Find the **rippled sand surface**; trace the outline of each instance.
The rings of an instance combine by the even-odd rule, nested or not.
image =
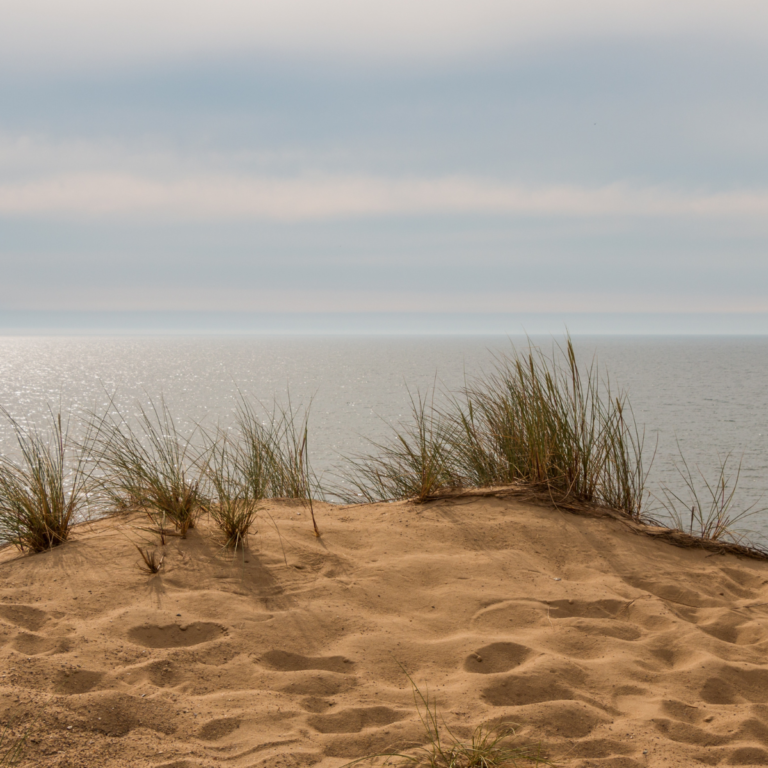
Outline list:
[[[405,668],[422,691],[429,690],[448,726],[464,737],[480,723],[515,722],[522,743],[539,743],[560,766],[619,766],[768,765],[768,564],[673,546],[630,533],[618,521],[586,518],[512,499],[474,498],[415,506],[403,503],[348,507],[316,505],[322,538],[314,539],[306,509],[296,502],[269,502],[245,556],[228,553],[205,521],[184,540],[174,539],[165,547],[164,571],[153,577],[141,571],[133,542],[152,541],[140,517],[109,519],[78,527],[72,541],[52,552],[23,558],[8,548],[0,552],[0,710],[22,724],[35,711],[24,766],[156,766],[190,768],[213,766],[338,766],[364,755],[424,741]]]

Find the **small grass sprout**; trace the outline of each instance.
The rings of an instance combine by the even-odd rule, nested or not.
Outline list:
[[[138,404],[136,426],[132,426],[112,402],[112,414],[95,419],[93,423],[96,435],[97,458],[103,474],[102,487],[110,499],[123,499],[123,504],[144,510],[149,516],[156,530],[162,534],[169,522],[180,536],[185,537],[189,529],[194,528],[197,517],[205,503],[202,481],[206,463],[205,451],[194,446],[193,437],[181,435],[165,403],[162,399],[159,405],[151,401],[148,409]]]
[[[521,768],[539,765],[550,766],[555,765],[545,757],[540,746],[515,744],[515,731],[511,725],[479,725],[466,740],[455,735],[438,713],[436,702],[431,698],[428,692],[422,693],[410,675],[404,671],[412,687],[415,706],[424,731],[423,744],[406,753],[382,753],[361,758],[343,767],[384,759],[384,765],[413,765],[419,768]]]
[[[68,540],[71,527],[78,519],[87,503],[93,468],[89,464],[89,434],[83,445],[75,446],[68,436],[68,427],[62,424],[61,415],[50,412],[51,425],[46,433],[33,426],[23,426],[3,409],[2,414],[9,422],[14,432],[19,450],[19,458],[15,460],[5,455],[0,456],[0,540],[8,541],[24,552],[34,553],[48,550]]]
[[[22,758],[28,735],[28,731],[23,734],[19,737],[14,737],[11,732],[11,724],[6,724],[0,731],[0,768],[11,768],[18,765]]]
[[[159,573],[163,566],[165,557],[163,554],[159,554],[156,549],[143,547],[137,544],[136,547],[142,559],[141,568],[151,574],[155,574]]]

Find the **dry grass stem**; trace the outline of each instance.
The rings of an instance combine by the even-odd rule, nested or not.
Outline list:
[[[11,734],[10,725],[6,725],[0,732],[0,768],[10,768],[19,764],[22,758],[28,735],[28,731],[19,737],[15,737]]]
[[[156,549],[144,548],[138,545],[135,545],[141,556],[142,560],[142,568],[152,574],[156,574],[162,569],[164,561],[164,555],[158,553]]]
[[[679,460],[674,465],[682,481],[686,498],[666,486],[661,486],[660,505],[672,520],[676,529],[691,536],[714,542],[728,542],[741,545],[746,539],[737,526],[744,520],[765,510],[756,508],[756,504],[738,512],[734,507],[741,471],[741,462],[733,473],[729,469],[730,454],[719,460],[714,482],[708,480],[698,467],[693,471],[685,459],[678,441]]]

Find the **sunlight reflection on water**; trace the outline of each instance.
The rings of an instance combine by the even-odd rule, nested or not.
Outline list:
[[[310,448],[315,469],[328,473],[340,462],[340,454],[353,454],[366,449],[366,438],[386,438],[387,425],[409,415],[409,391],[428,391],[435,382],[452,390],[461,386],[465,378],[492,367],[494,355],[510,350],[510,340],[503,337],[6,337],[0,338],[0,404],[22,421],[44,422],[49,405],[77,417],[91,411],[104,412],[111,393],[128,413],[135,405],[163,395],[182,430],[194,428],[195,423],[227,425],[231,421],[239,390],[270,404],[274,396],[285,403],[288,391],[294,405],[311,403]],[[766,438],[768,431],[768,338],[628,337],[580,337],[574,340],[580,362],[587,365],[596,353],[600,370],[609,372],[612,383],[628,390],[637,421],[646,426],[646,446],[651,452],[658,445],[649,485],[652,491],[660,481],[679,486],[673,466],[676,438],[690,464],[698,464],[709,477],[717,468],[717,457],[732,452],[734,468],[743,459],[739,506],[768,500]],[[13,450],[7,425],[0,423],[0,447]],[[549,351],[553,340],[538,338],[533,341]],[[768,535],[768,522],[751,524]],[[512,339],[519,348],[527,345],[524,338]]]

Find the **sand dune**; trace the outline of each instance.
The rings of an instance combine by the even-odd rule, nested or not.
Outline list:
[[[0,552],[0,711],[4,717],[36,712],[24,766],[159,766],[179,768],[267,766],[335,768],[361,755],[424,740],[404,666],[422,690],[429,689],[447,723],[461,736],[482,722],[513,721],[523,742],[541,742],[550,758],[562,766],[613,766],[768,765],[768,563],[679,548],[628,532],[618,521],[586,518],[512,499],[444,500],[420,507],[404,503],[351,507],[318,506],[322,539],[314,539],[306,510],[293,501],[267,504],[278,530],[264,513],[245,558],[224,551],[207,525],[167,544],[164,571],[155,577],[142,572],[131,540],[147,540],[140,517],[105,520],[78,528],[71,542],[54,551],[21,559],[10,548]]]

